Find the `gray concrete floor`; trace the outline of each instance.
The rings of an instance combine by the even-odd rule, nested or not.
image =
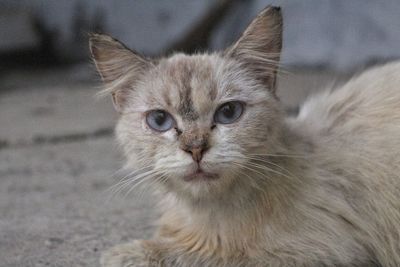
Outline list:
[[[0,91],[0,267],[61,266],[97,266],[101,251],[116,244],[138,238],[147,238],[151,236],[156,215],[151,197],[147,194],[140,198],[135,196],[136,192],[126,197],[120,196],[110,199],[109,188],[121,178],[121,174],[116,173],[124,162],[114,142],[112,131],[117,116],[113,110],[110,99],[96,99],[95,95],[98,89],[90,82],[75,73],[74,69],[56,71],[52,70],[19,71],[2,77]],[[281,74],[278,93],[288,110],[295,110],[297,105],[310,93],[331,85],[333,81],[344,81],[345,77],[317,71],[295,71],[290,74]]]

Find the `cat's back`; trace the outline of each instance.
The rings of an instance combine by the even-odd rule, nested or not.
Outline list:
[[[303,128],[302,131],[313,137],[316,142],[328,145],[331,143],[344,144],[348,147],[365,146],[365,148],[376,149],[380,148],[384,150],[385,146],[389,145],[388,149],[397,148],[395,152],[400,151],[400,61],[370,69],[353,78],[342,87],[320,93],[308,99],[301,108],[298,116],[295,120],[295,126]]]
[[[367,191],[372,191],[378,195],[382,194],[387,196],[391,194],[392,201],[394,196],[396,204],[400,199],[400,61],[398,61],[369,69],[353,78],[341,87],[323,92],[312,97],[305,102],[296,118],[290,122],[292,128],[310,142],[310,154],[319,170],[337,177],[346,177],[343,181],[351,181],[350,189],[357,192],[362,184]],[[396,205],[398,214],[400,223],[400,206]],[[334,177],[335,183],[339,181]]]
[[[306,153],[312,160],[311,176],[321,189],[321,200],[327,195],[325,206],[331,205],[334,213],[341,213],[352,218],[352,223],[357,226],[361,233],[359,237],[363,243],[371,247],[382,266],[397,266],[400,261],[400,249],[398,239],[400,235],[400,154],[400,62],[396,62],[370,69],[357,76],[341,87],[312,96],[302,107],[297,118],[288,121],[290,127],[311,144]],[[333,205],[332,195],[336,195],[340,205]]]

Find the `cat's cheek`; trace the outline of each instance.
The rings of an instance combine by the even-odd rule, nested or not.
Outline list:
[[[237,140],[236,140],[238,128],[241,125],[237,124],[239,125],[218,125],[215,130],[211,141],[212,147],[216,148],[220,148],[224,150],[228,147],[229,147],[233,144],[237,143]],[[218,150],[220,149],[215,149]]]
[[[174,131],[170,130],[169,130],[165,132],[160,135],[162,136],[166,139],[172,142],[175,141],[176,141],[177,137],[176,139],[176,133]]]

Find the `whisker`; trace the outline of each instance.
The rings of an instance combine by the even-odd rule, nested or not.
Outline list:
[[[134,170],[130,172],[123,177],[115,184],[111,186],[107,189],[106,188],[106,192],[111,190],[111,191],[116,187],[126,180],[126,179],[130,179],[128,177],[135,174],[136,173],[137,173],[147,168],[151,168],[151,166],[147,166],[143,167],[139,169]],[[122,168],[121,172],[123,170]]]
[[[144,182],[149,180],[153,178],[155,173],[157,173],[157,171],[154,171],[154,173],[150,173],[144,176],[140,181],[135,184],[124,194],[124,198],[126,198],[129,194],[132,191],[140,185],[144,183]]]
[[[240,172],[238,173],[247,177],[251,183],[252,187],[256,189],[257,190],[258,190],[263,193],[265,193],[265,189],[264,191],[257,183],[254,183],[254,177],[249,176],[247,173],[241,171],[237,171]]]
[[[234,155],[230,155],[229,157],[233,158],[231,162],[240,163],[233,159],[234,158],[246,160],[250,160],[239,164],[242,168],[246,168],[255,172],[261,175],[270,179],[270,177],[269,176],[265,176],[265,174],[255,170],[254,168],[261,170],[268,172],[277,174],[278,175],[283,176],[289,179],[296,179],[297,177],[292,173],[286,169],[279,165],[265,160],[265,159],[259,160],[261,161],[279,168],[287,173],[287,174],[264,165],[261,165],[254,162],[251,162],[251,160],[258,160],[258,158],[250,157],[241,154],[238,154]],[[253,168],[250,168],[250,166],[253,167]],[[219,155],[222,156],[224,155]]]
[[[260,161],[264,163],[272,165],[280,169],[285,172],[293,178],[297,178],[297,176],[295,175],[286,168],[280,165],[267,160],[263,158],[253,157],[248,157],[248,158],[256,161]],[[265,165],[260,165],[263,166]],[[255,164],[254,162],[253,164]]]
[[[255,170],[252,168],[250,168],[250,167],[240,163],[232,161],[232,165],[233,164],[240,167],[245,168],[253,172],[260,174],[261,176],[265,176],[265,174],[257,170]]]
[[[296,177],[294,176],[288,176],[288,175],[281,172],[273,169],[266,166],[250,162],[245,163],[255,167],[256,168],[260,169],[277,174],[277,175],[281,175],[289,179],[292,179]]]
[[[155,170],[151,170],[134,176],[128,179],[119,185],[119,187],[114,191],[114,195],[116,195],[118,194],[126,188],[132,184],[138,181],[144,179],[148,176],[151,175],[156,172]]]
[[[141,173],[144,173],[140,171],[142,171],[147,168],[149,168],[150,167],[146,167],[136,170],[133,171],[124,176],[119,182],[112,186],[106,191],[111,191],[111,195],[116,195],[118,191],[119,191],[123,188],[125,184],[131,181]]]
[[[277,154],[261,153],[256,153],[254,154],[249,154],[249,156],[262,156],[275,157],[279,157],[296,158],[307,158],[311,156],[309,155],[293,154]]]
[[[146,193],[151,189],[158,183],[162,183],[166,181],[168,179],[168,175],[164,174],[159,175],[161,176],[153,176],[154,179],[147,185],[146,189],[139,192],[138,198],[141,199],[142,199],[145,194]]]

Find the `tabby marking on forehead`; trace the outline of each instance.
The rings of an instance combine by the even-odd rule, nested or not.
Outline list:
[[[164,90],[162,94],[162,96],[166,104],[166,105],[170,107],[172,104],[168,91]]]
[[[191,84],[191,80],[193,77],[193,70],[189,65],[185,65],[185,66],[182,70],[182,75],[180,78],[181,85],[180,83],[181,88],[179,88],[180,103],[178,109],[178,111],[182,118],[191,121],[193,121],[199,118],[199,117],[193,106],[192,93],[193,89]]]
[[[166,72],[178,91],[179,99],[177,110],[182,119],[188,121],[193,121],[199,119],[199,110],[197,109],[205,103],[198,103],[204,101],[208,103],[216,99],[217,93],[217,88],[213,79],[213,69],[210,62],[200,57],[189,57],[181,55],[176,55],[166,66]],[[199,101],[199,96],[203,101]]]

